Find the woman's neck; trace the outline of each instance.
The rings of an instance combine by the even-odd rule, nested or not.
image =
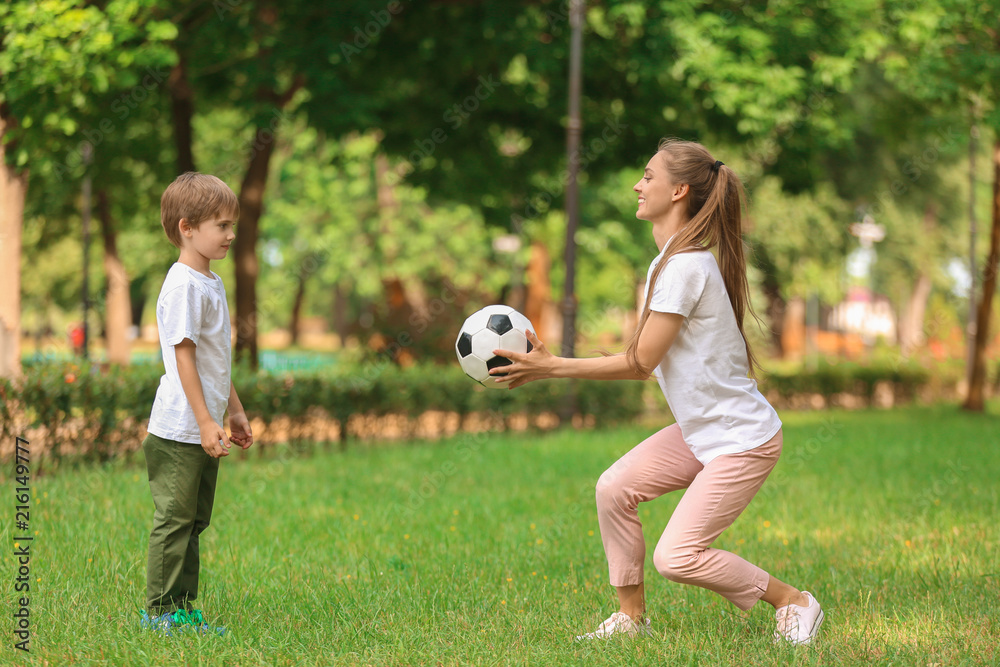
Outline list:
[[[688,222],[680,214],[680,210],[674,209],[663,218],[653,221],[652,226],[653,239],[661,253],[669,240]]]

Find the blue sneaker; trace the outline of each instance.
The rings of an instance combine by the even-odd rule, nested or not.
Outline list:
[[[173,613],[173,621],[180,627],[185,628],[189,626],[194,627],[199,634],[215,633],[222,637],[226,632],[226,628],[220,626],[214,627],[210,626],[205,622],[201,610],[194,609],[190,611],[184,610],[179,610]]]
[[[174,613],[165,613],[161,615],[151,617],[146,609],[144,610],[140,619],[140,625],[143,629],[147,629],[162,633],[166,636],[170,636],[172,632],[178,625]]]

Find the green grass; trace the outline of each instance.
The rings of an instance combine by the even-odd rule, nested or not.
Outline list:
[[[145,551],[152,510],[144,468],[134,464],[63,472],[32,480],[32,653],[19,657],[8,629],[0,660],[37,664],[428,665],[444,664],[855,665],[997,665],[1000,639],[1000,450],[996,416],[965,415],[947,406],[889,411],[785,413],[785,454],[759,496],[715,545],[736,552],[790,583],[814,592],[828,614],[819,641],[808,649],[772,645],[773,611],[765,602],[744,614],[713,593],[668,582],[646,560],[647,598],[654,638],[575,645],[572,636],[592,629],[616,608],[598,531],[592,491],[599,474],[654,427],[541,434],[467,436],[441,442],[359,447],[344,454],[316,450],[303,457],[284,449],[255,452],[244,461],[224,460],[213,526],[202,536],[202,607],[209,619],[230,627],[227,637],[162,637],[139,629],[137,621],[144,590]],[[680,496],[675,493],[639,507],[651,551]],[[8,611],[12,609],[15,560],[6,554],[2,584]],[[10,545],[14,482],[7,479],[2,538]]]

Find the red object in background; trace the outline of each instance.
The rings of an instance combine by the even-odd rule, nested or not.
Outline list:
[[[85,332],[82,325],[76,324],[71,327],[68,333],[71,345],[75,354],[81,354],[83,349]]]

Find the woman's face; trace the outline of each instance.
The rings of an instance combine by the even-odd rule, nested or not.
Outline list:
[[[667,171],[665,159],[661,152],[653,155],[646,165],[643,176],[633,188],[638,195],[638,206],[636,214],[637,219],[651,221],[666,215],[675,204],[677,191]]]

